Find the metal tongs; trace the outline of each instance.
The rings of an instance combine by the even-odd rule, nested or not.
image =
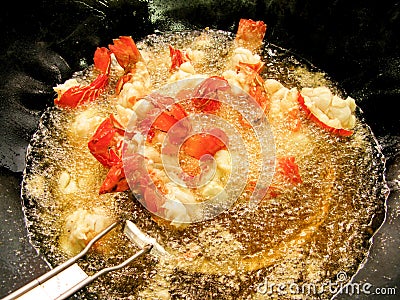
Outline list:
[[[90,276],[83,271],[76,262],[84,256],[96,242],[117,226],[118,222],[113,223],[93,238],[81,252],[60,265],[32,281],[26,285],[10,294],[1,300],[10,300],[14,299],[23,300],[58,300],[65,299],[69,297],[104,274],[123,268],[139,257],[151,251],[157,255],[165,255],[166,252],[162,246],[156,242],[156,240],[143,233],[133,222],[127,220],[124,229],[124,233],[140,250],[120,264],[102,269],[96,273]]]

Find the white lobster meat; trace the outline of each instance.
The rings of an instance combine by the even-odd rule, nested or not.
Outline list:
[[[79,192],[79,188],[76,182],[72,179],[70,174],[68,172],[64,171],[60,174],[59,178],[58,183],[59,190],[64,194],[69,194]]]
[[[351,130],[355,125],[355,121],[356,119],[354,113],[356,107],[355,100],[350,97],[343,99],[338,96],[333,94],[328,87],[319,87],[315,88],[304,88],[301,90],[301,94],[304,99],[304,104],[317,119],[326,125],[335,129],[342,129]]]
[[[231,86],[239,87],[242,90],[248,93],[249,92],[250,84],[248,80],[248,78],[245,74],[241,72],[237,72],[234,70],[227,70],[223,72],[222,76],[228,81]]]
[[[298,99],[298,92],[296,88],[289,89],[285,87],[284,86],[271,95],[271,103],[270,114],[276,119],[282,118],[283,116],[287,114],[292,110],[298,108],[297,97]]]
[[[259,55],[258,54],[254,54],[248,49],[241,47],[239,47],[234,50],[233,55],[231,59],[232,64],[234,68],[238,67],[241,63],[250,64],[257,64],[261,63],[261,59]]]
[[[133,123],[136,122],[137,118],[137,116],[134,110],[129,108],[127,108],[119,104],[117,104],[116,107],[116,118],[119,123],[125,128],[127,128],[129,123]]]
[[[58,84],[52,89],[60,96],[66,92],[69,89],[75,86],[79,86],[80,85],[78,81],[76,79],[72,78],[65,81],[65,82],[61,84]]]
[[[71,130],[74,135],[79,138],[90,138],[95,132],[97,128],[103,120],[104,118],[100,116],[95,108],[90,107],[76,115],[74,122],[73,122]]]
[[[66,218],[65,224],[65,228],[66,236],[62,244],[63,249],[71,254],[75,254],[81,251],[89,242],[93,238],[99,233],[112,223],[112,219],[102,208],[96,208],[89,210],[79,208],[75,211]]]
[[[165,210],[165,215],[167,219],[171,220],[171,225],[178,227],[185,226],[184,223],[188,223],[192,221],[190,214],[186,208],[185,204],[192,204],[196,203],[195,197],[193,195],[189,190],[183,189],[179,187],[175,184],[171,182],[164,185],[168,192],[165,196],[166,201],[162,206]]]
[[[168,78],[168,82],[172,83],[180,80],[192,78],[196,73],[196,72],[193,66],[190,61],[189,61],[182,63],[179,67],[179,69],[175,72]]]
[[[252,81],[249,81],[249,76],[244,72],[240,71],[240,64],[247,64],[254,65],[261,64],[261,59],[259,55],[253,53],[248,49],[241,47],[237,47],[239,48],[234,49],[231,59],[231,64],[230,68],[223,72],[222,76],[228,81],[230,85],[239,87],[246,92],[249,92]]]
[[[230,174],[232,166],[231,156],[230,155],[228,150],[224,150],[224,149],[216,152],[214,159],[216,160],[217,166],[221,171],[227,174]]]
[[[122,105],[123,107],[130,108],[135,104],[137,100],[145,96],[150,93],[151,87],[151,81],[149,72],[145,63],[141,61],[136,63],[135,73],[131,73],[132,75],[129,81],[124,84],[122,89],[118,97],[118,104]]]

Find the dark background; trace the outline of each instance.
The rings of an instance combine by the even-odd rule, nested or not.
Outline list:
[[[268,26],[266,39],[270,42],[291,50],[326,72],[343,87],[348,94],[355,98],[377,138],[387,159],[387,177],[391,192],[388,202],[388,214],[385,224],[374,238],[374,243],[366,265],[355,278],[353,282],[369,282],[376,287],[396,287],[400,295],[400,237],[399,171],[400,127],[398,104],[400,97],[400,2],[396,1],[303,0],[227,1],[206,0],[198,1],[129,1],[125,0],[77,1],[50,1],[8,2],[8,6],[2,8],[0,15],[0,131],[0,159],[1,163],[0,182],[0,297],[41,274],[48,268],[46,264],[30,245],[26,236],[19,192],[26,148],[35,129],[42,110],[53,103],[54,93],[51,87],[68,79],[74,71],[80,70],[93,63],[93,54],[96,46],[106,46],[119,35],[132,35],[135,41],[158,30],[163,31],[210,27],[225,30],[235,31],[239,18],[251,18],[265,21]],[[397,298],[387,296],[369,295],[369,299]],[[351,297],[365,299],[367,295],[357,296]],[[341,294],[340,299],[350,298]]]

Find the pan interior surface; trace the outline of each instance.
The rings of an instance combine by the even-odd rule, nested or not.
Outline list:
[[[361,111],[357,111],[357,122],[352,136],[344,138],[336,136],[317,126],[303,115],[299,117],[305,129],[301,137],[286,136],[283,123],[273,124],[277,155],[297,154],[303,182],[300,186],[283,185],[281,194],[261,201],[256,210],[250,210],[244,206],[238,205],[210,220],[192,224],[182,229],[176,229],[165,223],[155,221],[153,216],[128,192],[98,195],[98,188],[107,171],[87,152],[87,139],[74,136],[73,125],[78,115],[84,110],[92,110],[94,115],[104,118],[113,110],[108,96],[113,92],[107,89],[98,101],[76,110],[64,110],[54,107],[46,110],[29,147],[22,189],[27,225],[33,245],[46,256],[49,263],[54,266],[66,260],[70,254],[64,246],[67,234],[66,221],[70,215],[79,210],[89,211],[93,214],[106,214],[113,220],[131,220],[143,231],[155,238],[171,256],[161,260],[154,257],[133,263],[129,267],[98,280],[81,293],[83,300],[96,296],[109,299],[149,298],[200,299],[212,298],[225,299],[242,299],[255,298],[267,292],[259,288],[266,280],[271,283],[312,283],[322,286],[328,282],[339,283],[344,280],[337,274],[346,274],[346,283],[355,272],[368,254],[373,234],[383,222],[387,189],[384,177],[384,158],[372,132],[364,120]],[[180,48],[191,46],[200,36],[212,42],[199,44],[198,50],[204,50],[208,60],[202,73],[217,73],[231,50],[234,37],[230,32],[205,30],[151,35],[137,43],[139,50],[148,55],[151,74],[156,87],[161,87],[168,75],[168,44]],[[269,44],[259,52],[266,64],[261,77],[278,80],[285,86],[293,88],[327,86],[339,95],[346,95],[326,74],[282,48]],[[127,241],[122,232],[118,232],[98,246],[98,251],[91,253],[82,263],[82,267],[89,273],[107,265],[111,265],[136,251]],[[310,296],[316,299],[329,299],[334,295],[326,290]],[[84,81],[91,77],[91,69],[74,75]]]

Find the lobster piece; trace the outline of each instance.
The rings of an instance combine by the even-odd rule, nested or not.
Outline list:
[[[125,191],[129,189],[129,186],[125,176],[122,160],[120,160],[114,164],[109,170],[106,177],[101,186],[98,194],[102,194],[116,192],[121,192]]]
[[[295,161],[295,157],[293,156],[286,156],[284,157],[279,157],[277,160],[277,164],[279,173],[283,175],[285,179],[286,179],[292,184],[298,184],[302,183],[302,180],[299,172],[299,168]]]
[[[239,63],[239,71],[245,74],[247,78],[247,81],[253,83],[249,85],[249,95],[253,97],[260,106],[264,112],[268,111],[270,106],[269,99],[265,90],[264,85],[264,80],[259,74],[264,64],[255,64]]]
[[[208,154],[214,156],[219,150],[226,149],[228,141],[228,137],[226,135],[222,130],[215,128],[206,133],[195,134],[191,136],[184,142],[182,146],[182,150],[188,155],[199,160],[204,155]]]
[[[111,54],[110,50],[104,47],[98,47],[95,52],[94,57],[94,67],[103,74],[107,74],[108,75],[110,71],[111,61]]]
[[[254,21],[250,19],[240,19],[235,39],[236,46],[242,46],[249,49],[253,51],[260,47],[262,43],[267,28],[266,24],[262,21]]]
[[[87,86],[82,86],[80,85],[71,87],[60,96],[53,101],[58,106],[64,108],[75,108],[80,105],[91,102],[98,98],[100,94],[104,89],[108,82],[108,75],[103,74],[99,74],[95,80],[91,84]]]
[[[106,86],[108,82],[111,60],[110,56],[111,54],[109,50],[103,47],[101,48],[97,48],[94,55],[94,68],[101,72],[93,82],[86,86],[78,85],[69,88],[63,93],[59,93],[58,97],[54,101],[55,105],[64,108],[75,108],[80,105],[93,101],[99,96]]]
[[[156,119],[153,123],[152,126],[153,128],[166,132],[168,132],[171,127],[177,122],[187,116],[187,114],[183,107],[178,103],[175,103],[161,113]]]
[[[125,131],[122,126],[115,118],[112,114],[100,124],[95,133],[88,143],[89,150],[92,154],[100,163],[106,167],[110,168],[121,161],[121,149],[124,135]]]
[[[289,111],[287,116],[286,117],[286,128],[294,132],[298,132],[300,130],[302,123],[301,125],[301,121],[299,117],[300,112],[299,107],[297,107],[290,110]]]
[[[235,85],[241,88],[247,92],[254,98],[264,111],[269,111],[269,100],[264,87],[264,81],[260,75],[261,72],[264,66],[264,62],[261,61],[261,57],[256,52],[262,44],[266,29],[266,24],[262,21],[254,21],[250,19],[241,19],[239,24],[234,43],[235,48],[232,55],[230,69],[225,71],[222,75],[233,85]]]
[[[131,81],[135,72],[136,64],[143,59],[142,58],[141,54],[132,38],[129,36],[121,36],[117,39],[113,39],[113,44],[109,44],[109,48],[115,56],[119,64],[124,70],[124,75],[121,76],[117,82],[115,90],[117,95],[120,93],[125,83]]]
[[[263,188],[259,191],[264,195],[266,192],[267,198],[275,198],[281,195],[282,191],[282,181],[286,181],[292,185],[297,185],[302,183],[302,179],[300,174],[298,165],[295,161],[295,156],[284,156],[277,158],[277,169],[276,175],[281,175],[276,177],[275,177],[273,182],[268,186],[266,190]],[[248,182],[248,186],[245,188],[252,193],[254,193],[257,182],[253,180]]]
[[[216,112],[221,106],[221,102],[217,100],[218,98],[218,91],[226,91],[230,89],[230,86],[227,80],[222,77],[216,76],[211,76],[198,85],[193,94],[191,99],[193,104],[195,108],[203,112],[210,113]]]
[[[119,64],[125,71],[125,73],[131,72],[134,68],[135,64],[142,59],[141,55],[133,39],[129,36],[121,36],[117,39],[113,39],[113,44],[109,44],[109,48],[115,56]]]
[[[150,126],[150,129],[147,133],[147,141],[151,143],[154,136],[157,130],[168,132],[171,128],[175,124],[187,116],[185,109],[179,103],[175,103],[173,98],[163,96],[163,95],[154,94],[152,95],[154,103],[157,107],[152,111],[148,114],[156,117],[153,121],[152,118],[147,118],[143,120],[140,127],[144,127],[143,134]],[[173,139],[175,139],[175,143],[179,142],[181,136],[187,134],[178,129],[182,126],[175,127],[173,135],[169,136]]]
[[[351,136],[353,133],[353,131],[349,129],[343,128],[337,128],[329,125],[318,117],[317,115],[312,112],[305,102],[305,100],[302,94],[300,93],[299,92],[298,101],[301,108],[306,114],[308,118],[316,123],[321,127],[328,131],[338,135],[341,136]],[[329,119],[326,116],[325,119]]]
[[[263,68],[265,63],[261,61],[260,61],[256,63],[248,63],[240,61],[239,60],[239,65],[236,67],[240,70],[241,69],[249,69],[256,73],[257,74],[259,74]]]
[[[152,175],[148,170],[146,166],[147,162],[145,157],[138,153],[134,153],[124,158],[124,166],[125,174],[123,174],[129,178],[129,187],[123,185],[127,181],[118,176],[113,176],[120,174],[110,174],[109,178],[111,182],[118,183],[113,186],[117,189],[111,191],[117,191],[118,189],[122,189],[119,191],[124,191],[124,188],[131,188],[134,195],[139,197],[143,197],[144,203],[145,201],[146,208],[152,212],[156,212],[160,210],[162,205],[164,202],[163,198],[156,192],[156,188],[155,184],[160,180]]]
[[[116,85],[115,90],[115,92],[118,96],[121,93],[122,89],[125,84],[126,83],[132,80],[133,76],[132,72],[127,74],[124,74],[124,75],[120,77]]]
[[[170,71],[173,71],[179,69],[180,66],[185,62],[190,61],[190,59],[187,54],[183,51],[175,48],[170,45],[169,44],[169,48],[171,60],[171,64]]]

